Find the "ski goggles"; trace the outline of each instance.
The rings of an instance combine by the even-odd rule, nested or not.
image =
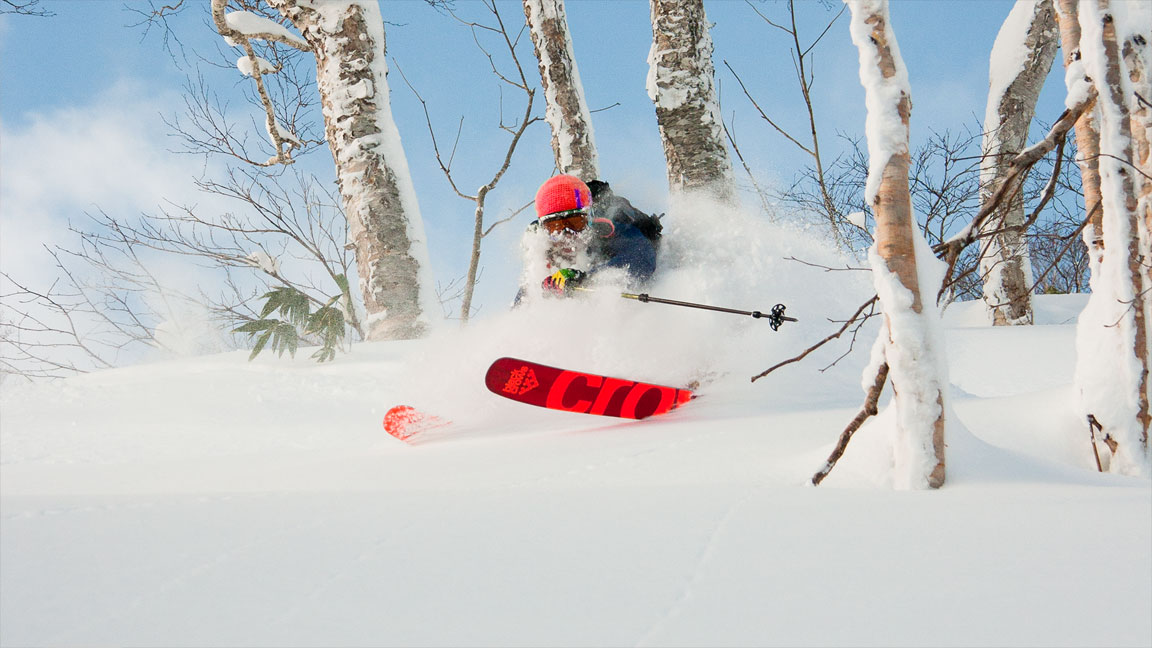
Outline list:
[[[551,215],[546,219],[541,221],[541,225],[550,233],[554,234],[558,234],[568,230],[575,232],[580,232],[584,230],[588,221],[586,212],[583,210],[572,210]]]

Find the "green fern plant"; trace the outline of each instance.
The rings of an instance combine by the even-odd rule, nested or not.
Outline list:
[[[256,339],[248,360],[255,359],[268,345],[280,358],[286,350],[294,358],[302,335],[319,337],[322,346],[311,356],[321,363],[335,358],[337,348],[342,344],[346,335],[344,312],[334,304],[349,295],[347,278],[343,274],[335,276],[342,293],[332,297],[315,311],[311,311],[308,297],[302,291],[290,286],[278,287],[264,294],[261,298],[266,300],[258,319],[247,322],[232,330],[239,333],[246,333]],[[270,318],[274,312],[279,318]]]

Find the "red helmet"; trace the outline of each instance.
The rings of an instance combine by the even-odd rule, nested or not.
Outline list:
[[[535,207],[539,219],[543,219],[550,215],[573,210],[586,209],[591,206],[591,193],[587,185],[578,178],[570,175],[559,175],[551,178],[543,183],[536,194]]]

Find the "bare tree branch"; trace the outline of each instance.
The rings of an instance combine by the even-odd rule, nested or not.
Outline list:
[[[790,134],[777,124],[767,115],[752,96],[741,78],[730,65],[727,60],[723,60],[724,64],[729,70],[737,81],[746,97],[747,97],[760,116],[774,128],[779,133],[809,155],[816,155],[813,151],[790,135]]]
[[[746,0],[755,13],[771,26],[784,32],[791,37],[792,45],[791,53],[808,120],[810,145],[803,144],[768,117],[748,91],[743,81],[727,61],[723,62],[739,83],[743,92],[763,119],[788,140],[813,158],[815,177],[822,201],[820,208],[828,222],[832,236],[840,246],[846,246],[847,240],[840,231],[840,222],[844,219],[832,197],[825,174],[825,164],[821,155],[814,108],[811,95],[811,89],[814,78],[813,72],[806,64],[807,57],[844,12],[844,8],[826,25],[819,36],[808,47],[802,46],[796,20],[796,12],[793,0],[788,1],[790,26],[786,27],[772,21]]]
[[[0,15],[5,14],[20,15],[38,17],[50,17],[55,16],[55,13],[40,6],[41,0],[0,0]]]
[[[980,237],[986,220],[995,212],[999,204],[1005,200],[1009,200],[1022,189],[1022,178],[1037,162],[1063,142],[1081,114],[1092,107],[1097,97],[1093,88],[1081,102],[1063,112],[1044,139],[1018,154],[1012,161],[1010,170],[994,193],[992,198],[960,233],[934,247],[935,252],[948,264],[948,270],[940,292],[942,296],[951,281],[951,277],[961,251]]]
[[[532,116],[535,93],[520,62],[516,47],[525,28],[522,26],[515,39],[511,37],[494,0],[484,0],[483,4],[495,22],[493,26],[463,19],[452,9],[446,9],[451,16],[471,30],[477,46],[489,61],[493,74],[502,82],[523,93],[525,103],[523,113],[515,123],[505,124],[501,113],[499,128],[509,133],[511,137],[499,166],[488,181],[479,187],[474,196],[460,190],[450,167],[457,147],[454,143],[450,160],[445,164],[440,152],[427,103],[406,76],[399,65],[395,65],[405,83],[421,103],[432,142],[434,155],[451,188],[460,197],[475,203],[473,218],[473,241],[467,274],[459,294],[461,301],[460,320],[466,324],[472,312],[472,300],[479,273],[479,261],[482,239],[490,233],[494,227],[509,220],[533,203],[530,202],[505,219],[499,220],[485,228],[484,223],[486,199],[510,167],[513,156],[526,129],[542,119]],[[482,43],[478,31],[498,35],[511,60],[514,74],[506,74],[499,69],[493,56]],[[463,122],[461,117],[456,139],[458,144]]]
[[[858,271],[871,272],[871,268],[861,267],[851,267],[846,265],[842,268],[837,268],[809,262],[799,259],[793,256],[790,256],[785,259],[794,261],[810,267],[820,268],[825,270],[827,272]]]
[[[760,200],[762,208],[766,214],[774,214],[769,204],[765,193],[761,188],[747,162],[743,156],[736,141],[731,134],[727,124],[721,119],[721,124],[723,128],[726,138],[747,174],[755,192]]]
[[[884,362],[879,365],[873,384],[868,390],[864,404],[861,409],[841,434],[837,443],[829,457],[824,464],[811,479],[813,485],[818,486],[830,472],[844,453],[852,437],[860,428],[867,419],[878,414],[878,401],[886,381],[889,370],[888,362]]]
[[[874,308],[878,300],[878,296],[873,296],[858,308],[856,312],[846,321],[840,329],[804,351],[800,354],[777,364],[751,378],[752,383],[779,368],[802,360],[811,353],[833,340],[838,338],[856,322],[866,320],[874,315]],[[868,314],[861,316],[865,310],[872,309]]]

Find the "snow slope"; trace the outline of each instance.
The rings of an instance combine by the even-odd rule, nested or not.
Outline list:
[[[823,487],[806,485],[862,399],[858,378],[871,337],[838,366],[820,372],[843,348],[749,384],[747,378],[836,328],[815,314],[848,315],[858,287],[836,292],[784,287],[780,297],[802,321],[773,335],[762,322],[592,295],[592,303],[544,303],[422,341],[362,345],[330,365],[264,356],[249,364],[244,353],[159,362],[35,386],[4,382],[0,411],[0,644],[157,646],[452,645],[941,645],[1148,646],[1152,641],[1152,490],[1148,481],[1097,474],[1084,427],[1069,410],[1075,316],[1083,297],[1039,297],[1039,326],[1007,329],[976,327],[978,304],[957,304],[944,314],[956,415],[949,437],[949,479],[942,491],[893,492],[885,478],[884,423],[863,429]],[[699,400],[663,418],[628,422],[540,410],[490,396],[481,384],[488,360],[513,354],[576,368],[673,383],[697,374],[710,380]],[[456,420],[412,447],[384,435],[380,417],[397,402],[409,402]],[[677,298],[714,294],[706,279],[679,277]]]

